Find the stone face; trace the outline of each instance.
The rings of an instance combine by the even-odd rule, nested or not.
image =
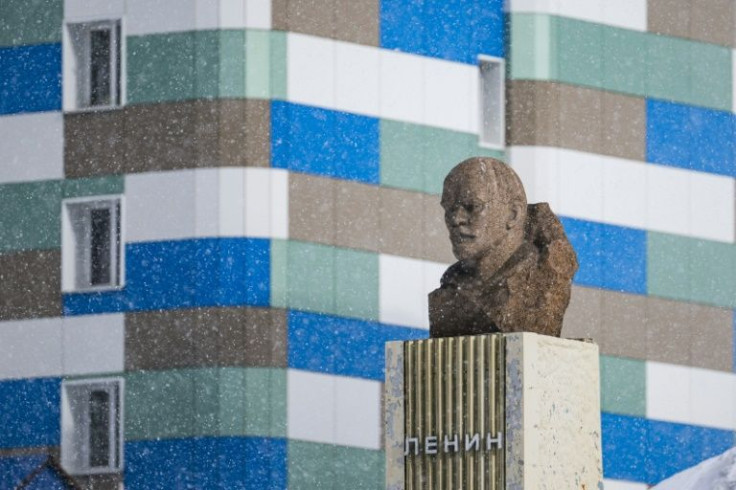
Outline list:
[[[443,337],[489,333],[531,332],[560,337],[564,313],[570,300],[572,278],[578,267],[576,255],[566,236],[562,225],[546,203],[528,205],[519,177],[502,162],[488,158],[474,158],[457,165],[446,178],[442,201],[454,254],[459,260],[446,271],[441,281],[441,287],[429,294],[430,337]]]

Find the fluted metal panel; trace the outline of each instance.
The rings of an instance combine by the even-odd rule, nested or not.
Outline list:
[[[489,449],[487,439],[489,433],[494,439],[504,431],[504,380],[503,335],[479,335],[404,342],[404,383],[406,452],[405,461],[405,489],[410,490],[438,490],[442,489],[495,490],[503,488],[504,457],[503,444],[497,441]],[[475,447],[472,443],[475,435],[479,435],[479,442]],[[437,439],[434,447],[426,438]],[[468,451],[466,435],[471,444]]]

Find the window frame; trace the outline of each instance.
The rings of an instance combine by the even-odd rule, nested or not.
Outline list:
[[[122,289],[125,285],[125,200],[123,195],[103,195],[64,199],[62,205],[62,292],[91,292],[117,290]],[[110,222],[110,283],[92,285],[91,211],[97,209],[111,209]]]
[[[61,466],[72,475],[87,475],[117,473],[122,472],[124,465],[124,402],[125,382],[123,377],[63,380],[61,387]],[[106,466],[89,466],[90,452],[89,441],[90,425],[90,395],[95,391],[106,391],[110,396],[110,414],[108,421],[109,452],[108,456],[110,463]],[[80,418],[83,425],[78,425]]]
[[[478,135],[480,147],[498,150],[505,150],[506,117],[505,100],[505,59],[486,55],[478,55],[478,62],[479,83],[478,87],[479,107]],[[496,65],[496,70],[495,75],[497,87],[497,93],[494,101],[488,101],[485,95],[487,91],[486,88],[488,81],[484,75],[484,68],[490,65]],[[492,141],[488,136],[486,121],[487,113],[495,109],[498,116],[498,127],[494,129],[498,134],[496,139]],[[491,103],[495,106],[488,107]]]
[[[65,22],[64,35],[63,65],[64,87],[64,110],[68,112],[84,112],[114,110],[124,106],[126,98],[126,42],[124,32],[124,23],[122,18],[94,19],[86,20],[82,19]],[[110,55],[110,103],[103,105],[91,105],[91,77],[90,73],[91,61],[91,33],[95,30],[100,30],[106,27],[111,33],[110,40],[111,44]]]

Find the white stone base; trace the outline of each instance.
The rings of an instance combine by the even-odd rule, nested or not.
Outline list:
[[[563,489],[598,490],[603,488],[600,419],[599,352],[596,344],[528,333],[506,334],[506,490],[539,489],[559,490]]]
[[[600,417],[599,352],[596,344],[581,341],[562,339],[530,333],[505,334],[505,490],[599,490],[603,489]],[[386,384],[385,388],[386,418],[386,489],[404,490],[404,463],[403,342],[389,342],[386,349]]]

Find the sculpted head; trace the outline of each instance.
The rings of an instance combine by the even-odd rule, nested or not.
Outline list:
[[[441,203],[445,213],[445,220],[450,236],[454,255],[458,260],[477,263],[490,256],[496,267],[500,267],[521,244],[524,238],[524,228],[527,206],[526,197],[521,181],[515,172],[503,162],[490,158],[475,157],[464,161],[454,167],[445,179]]]

